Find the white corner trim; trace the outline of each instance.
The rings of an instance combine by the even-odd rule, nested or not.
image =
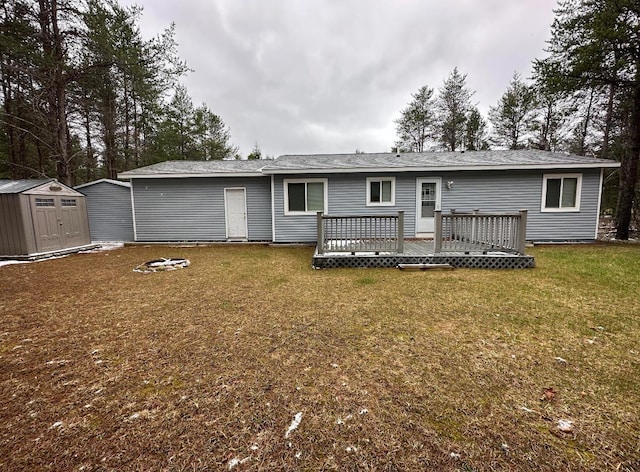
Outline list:
[[[597,207],[595,225],[595,233],[594,240],[597,240],[599,235],[599,221],[601,210],[602,195],[604,190],[603,188],[604,178],[604,169],[601,169],[600,173],[599,184],[598,198],[597,203]]]
[[[135,210],[134,195],[134,189],[133,180],[131,180],[130,193],[131,198],[132,220],[133,225],[134,241],[138,241],[137,234],[136,214]]]

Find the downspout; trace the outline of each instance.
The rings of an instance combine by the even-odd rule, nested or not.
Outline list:
[[[275,177],[273,173],[271,176],[271,211],[272,233],[272,242],[275,243],[276,241],[276,236],[275,213]]]

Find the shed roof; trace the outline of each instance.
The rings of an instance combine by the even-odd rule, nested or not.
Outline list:
[[[55,179],[41,179],[7,180],[0,179],[0,194],[14,194],[21,193],[52,181]]]
[[[177,160],[175,161],[167,161],[136,169],[119,173],[118,177],[123,179],[138,178],[176,178],[191,177],[195,176],[199,177],[246,176],[262,176],[261,170],[266,160],[228,160],[194,161]]]
[[[263,172],[268,174],[291,173],[323,173],[327,172],[398,171],[402,170],[417,171],[471,170],[554,169],[620,167],[616,161],[537,150],[499,150],[495,151],[440,152],[406,153],[332,154],[308,155],[284,155],[264,165]]]

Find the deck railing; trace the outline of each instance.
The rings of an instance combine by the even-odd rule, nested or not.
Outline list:
[[[524,255],[525,251],[527,218],[527,210],[522,210],[516,213],[484,214],[475,209],[472,213],[458,213],[454,211],[444,215],[439,209],[435,214],[435,229],[434,240],[436,253],[445,252],[497,251],[514,253]]]
[[[355,216],[335,216],[325,215],[321,212],[317,212],[317,254],[323,254],[329,252],[351,253],[362,252],[372,252],[376,253],[387,252],[402,253],[404,237],[404,212],[400,211],[395,215]]]

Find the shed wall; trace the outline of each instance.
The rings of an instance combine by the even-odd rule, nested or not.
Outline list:
[[[98,182],[98,183],[82,187],[79,191],[86,195],[86,200],[91,237],[91,241],[133,241],[134,238],[130,188],[106,182]]]
[[[270,179],[266,177],[249,177],[245,178],[191,178],[159,179],[132,179],[135,224],[137,241],[226,241],[224,188],[246,188],[248,239],[252,241],[270,241],[272,235],[271,218],[271,198]]]
[[[275,242],[314,242],[316,238],[316,221],[314,215],[284,215],[284,180],[291,178],[328,178],[328,209],[324,212],[331,215],[368,215],[393,214],[400,210],[405,210],[405,237],[414,237],[416,233],[415,221],[416,209],[416,178],[442,178],[441,207],[444,212],[453,209],[461,212],[477,209],[483,212],[513,212],[523,209],[528,209],[527,239],[544,241],[593,240],[597,226],[597,208],[600,191],[600,169],[570,170],[583,175],[580,212],[541,213],[543,174],[563,174],[563,170],[551,171],[520,171],[420,173],[396,173],[395,206],[373,207],[366,206],[366,178],[390,174],[326,174],[274,176],[274,198]],[[453,181],[452,189],[447,189],[446,181]]]
[[[0,255],[8,256],[11,255],[20,255],[29,253],[28,240],[25,229],[25,220],[30,220],[30,215],[23,213],[19,194],[0,194]]]

